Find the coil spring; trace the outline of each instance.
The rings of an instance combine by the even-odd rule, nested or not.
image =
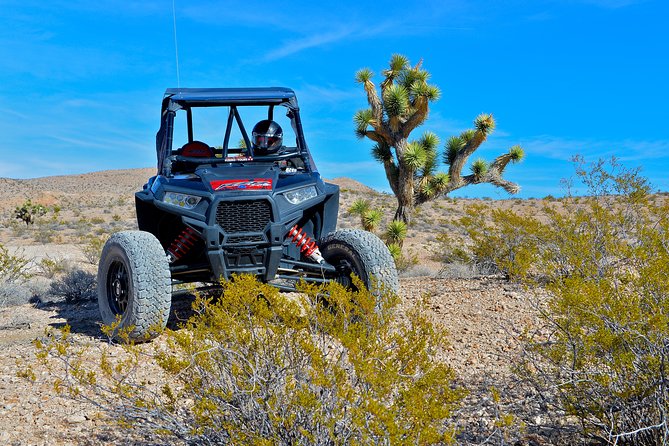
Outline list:
[[[304,255],[311,258],[315,261],[321,263],[323,258],[317,245],[306,233],[306,232],[296,225],[292,227],[288,233],[288,237],[292,237],[292,241],[300,250]]]
[[[177,261],[187,254],[197,241],[199,237],[198,233],[193,229],[187,226],[172,243],[167,251],[171,262]]]

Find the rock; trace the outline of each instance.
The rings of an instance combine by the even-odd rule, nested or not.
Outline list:
[[[74,414],[76,415],[71,415],[66,418],[67,423],[72,424],[77,424],[85,422],[87,420],[85,416],[78,414]]]

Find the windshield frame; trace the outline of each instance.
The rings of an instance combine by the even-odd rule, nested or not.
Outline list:
[[[163,100],[161,118],[161,126],[156,136],[157,166],[158,174],[169,175],[171,162],[166,162],[168,158],[172,161],[181,160],[201,164],[234,164],[242,162],[274,162],[293,157],[301,157],[308,172],[317,172],[305,140],[296,97],[292,89],[276,88],[222,89],[168,89]],[[221,158],[198,158],[175,155],[173,150],[174,120],[177,112],[186,111],[187,122],[188,142],[193,141],[193,108],[206,107],[222,107],[229,107],[228,119]],[[287,108],[286,115],[289,119],[296,136],[297,151],[276,155],[254,156],[251,141],[237,109],[246,106],[267,106],[268,119],[272,119],[276,105]],[[241,162],[229,158],[228,149],[233,122],[236,122],[246,144],[248,156],[241,158]]]

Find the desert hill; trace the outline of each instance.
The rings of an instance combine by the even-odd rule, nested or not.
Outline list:
[[[22,179],[0,178],[0,210],[12,208],[22,203],[27,199],[46,206],[52,206],[58,203],[59,199],[68,198],[72,199],[79,198],[88,201],[86,197],[97,199],[110,199],[126,197],[130,197],[143,186],[146,180],[155,174],[155,168],[141,168],[137,169],[108,170],[82,174],[43,177],[31,179]],[[373,189],[347,177],[341,177],[326,181],[339,185],[342,189],[362,194],[378,194]]]

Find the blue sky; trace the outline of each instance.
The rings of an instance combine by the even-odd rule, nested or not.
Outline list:
[[[378,189],[387,189],[383,170],[369,155],[370,142],[356,139],[351,116],[367,104],[361,86],[354,82],[355,71],[366,66],[379,74],[393,53],[405,54],[414,63],[421,59],[442,93],[422,130],[433,130],[443,140],[467,128],[478,113],[493,112],[498,129],[475,155],[491,159],[514,144],[522,144],[528,157],[521,164],[508,167],[507,178],[522,185],[521,198],[561,194],[560,179],[573,175],[570,158],[579,153],[589,161],[616,154],[629,168],[639,166],[657,189],[669,191],[669,113],[669,6],[664,0],[553,0],[380,2],[363,0],[325,3],[175,0],[181,87],[287,86],[297,90],[307,139],[323,177],[349,176]],[[177,85],[172,0],[153,1],[83,0],[0,0],[0,177],[24,178],[156,165],[154,143],[163,91]],[[507,198],[506,192],[487,186],[473,186],[453,195]]]

